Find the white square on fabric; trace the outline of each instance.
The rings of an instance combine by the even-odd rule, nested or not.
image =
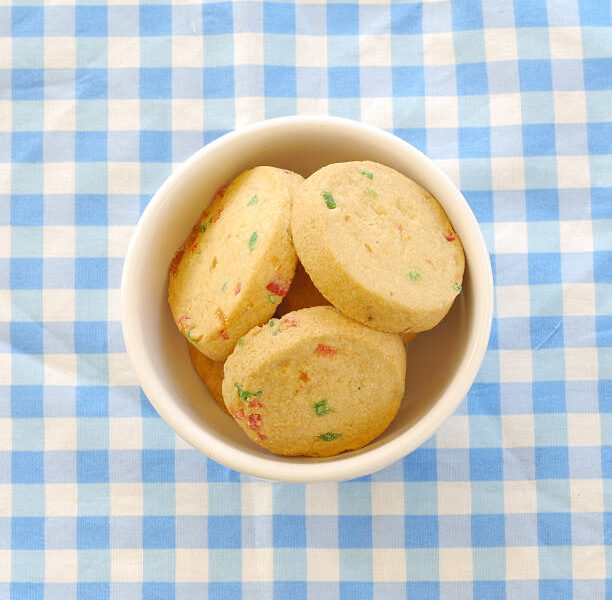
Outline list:
[[[209,556],[208,549],[194,548],[176,548],[176,582],[204,582],[208,581],[208,572]]]
[[[110,353],[107,355],[108,361],[109,385],[127,385],[138,385],[138,380],[129,360],[126,353]]]
[[[45,68],[72,69],[76,68],[76,37],[59,37],[44,37],[44,62]]]
[[[108,40],[108,48],[107,52],[108,68],[139,68],[141,64],[140,41],[140,37],[110,37]]]
[[[495,222],[494,227],[495,253],[500,254],[522,254],[528,252],[528,241],[527,224],[524,222]]]
[[[0,517],[12,517],[12,484],[0,484]],[[10,451],[10,448],[6,449]]]
[[[184,482],[175,484],[176,509],[177,515],[188,516],[197,516],[207,514],[208,508],[208,483]]]
[[[570,413],[567,415],[568,435],[568,443],[570,447],[577,446],[592,446],[598,444],[601,438],[601,427],[600,416],[598,413],[592,414],[580,414]]]
[[[338,515],[338,490],[337,483],[333,482],[327,483],[314,483],[310,484],[305,487],[305,512],[309,515]]]
[[[143,581],[143,550],[140,548],[114,548],[110,550],[110,578],[112,582],[139,582]],[[178,549],[175,555],[178,563]],[[205,569],[208,563],[206,561]]]
[[[47,483],[45,486],[45,513],[47,517],[56,516],[76,516],[78,509],[78,488],[77,484],[69,483],[55,484],[57,483]]]
[[[13,69],[12,50],[12,38],[7,36],[8,37],[0,37],[0,69]]]
[[[455,96],[427,96],[425,100],[426,127],[454,128],[458,128],[458,98]]]
[[[45,258],[54,257],[73,257],[75,254],[75,228],[71,226],[43,226],[43,255]]]
[[[77,448],[77,419],[73,417],[46,417],[44,420],[45,434],[45,438],[44,442],[46,451],[75,451]]]
[[[485,44],[486,58],[488,62],[501,61],[514,61],[518,59],[517,41],[516,34],[516,30],[511,28],[502,29],[501,27],[496,29],[489,29],[485,30]]]
[[[380,66],[387,67],[392,64],[391,51],[391,37],[387,34],[380,34],[376,35],[359,35],[359,64],[361,67],[366,66]]]
[[[297,115],[314,115],[318,116],[323,115],[327,115],[329,111],[329,103],[328,98],[297,98]]]
[[[0,549],[0,582],[5,583],[11,582],[12,578],[12,551],[7,549]]]
[[[449,32],[441,33],[424,33],[422,37],[424,65],[449,65],[455,63],[454,43],[453,34]]]
[[[532,359],[531,350],[499,350],[500,374],[500,382],[528,382],[532,381]]]
[[[528,579],[535,580],[539,578],[539,552],[538,547],[528,546],[506,546],[506,576],[508,580],[526,580]]]
[[[44,321],[51,321],[72,322],[75,318],[75,293],[74,289],[42,289],[42,295],[43,303],[42,305]]]
[[[371,482],[372,508],[372,515],[403,515],[405,511],[404,498],[404,482]]]
[[[522,155],[520,157],[495,157],[491,158],[492,183],[494,190],[525,190],[524,161]]]
[[[0,100],[0,132],[8,132],[12,131],[12,105],[11,101],[7,100]]]
[[[44,188],[46,194],[73,194],[75,189],[75,163],[71,162],[59,162],[55,163],[47,162],[43,164],[44,174]]]
[[[121,318],[121,298],[120,289],[113,289],[108,291],[107,299],[108,305],[108,317],[109,321],[119,321]]]
[[[466,415],[453,415],[444,421],[436,435],[436,444],[438,448],[466,448],[470,446],[469,425],[469,417]]]
[[[11,226],[0,226],[0,258],[11,258]],[[0,311],[0,319],[2,319],[2,314]]]
[[[570,487],[571,509],[574,512],[603,512],[604,508],[604,504],[603,483],[602,479],[570,479]]]
[[[0,322],[9,322],[11,319],[11,290],[6,289],[4,290],[0,290]]]
[[[533,447],[535,443],[535,437],[534,416],[531,414],[523,415],[505,415],[501,417],[503,444],[507,448]]]
[[[499,126],[503,126],[518,125],[522,124],[522,116],[521,95],[518,93],[506,93],[502,94],[494,94],[490,96],[489,113],[490,111],[490,122],[492,127]]]
[[[389,97],[381,97],[371,98],[361,97],[361,120],[366,123],[384,129],[393,129],[393,99]]]
[[[530,288],[526,285],[515,285],[511,286],[496,286],[497,314],[499,318],[510,317],[529,317],[531,313],[530,302]]]
[[[0,194],[11,194],[11,175],[12,171],[11,167],[11,163],[0,163]]]
[[[77,386],[77,358],[76,354],[47,354],[44,354],[44,381],[45,385],[73,386]]]
[[[204,102],[200,99],[172,99],[172,128],[176,131],[196,131],[204,129]]]
[[[514,514],[521,513],[533,513],[537,512],[537,491],[535,481],[523,480],[519,481],[504,481],[504,504],[505,512]]]
[[[582,33],[580,27],[549,27],[548,32],[550,52],[550,56],[552,60],[565,59],[583,59],[583,54]]]
[[[436,159],[435,162],[451,180],[456,186],[460,188],[460,180],[461,182],[460,173],[460,163],[458,159]]]
[[[597,348],[565,348],[565,358],[566,380],[598,380],[598,353]]]
[[[593,284],[581,283],[574,283],[572,284],[563,284],[563,311],[565,316],[592,316],[596,314],[595,287]]]
[[[589,252],[593,252],[593,240],[592,221],[588,220],[582,220],[580,221],[560,221],[559,225],[560,229],[560,249],[562,253]]]
[[[555,122],[558,124],[583,124],[587,122],[586,103],[586,93],[583,91],[554,91],[554,100]]]
[[[471,513],[471,483],[463,481],[438,481],[438,513],[441,515],[467,515]]]
[[[265,98],[260,96],[255,96],[253,97],[236,97],[234,101],[235,107],[235,116],[236,128],[242,127],[261,120],[265,119],[266,112],[265,103]]]
[[[376,582],[402,581],[406,581],[406,552],[405,548],[375,548],[372,549],[373,575],[373,581]]]
[[[135,226],[108,226],[108,257],[117,257],[121,258],[125,257],[131,238],[135,229]]]
[[[328,38],[325,36],[301,35],[295,35],[296,53],[296,67],[306,67],[325,68],[327,65],[327,44]]]
[[[73,583],[78,580],[78,550],[74,549],[46,549],[44,554],[45,558],[45,583]]]
[[[172,66],[175,68],[179,67],[196,68],[200,68],[204,66],[204,50],[203,37],[200,35],[174,35],[172,38]]]
[[[109,131],[135,131],[140,129],[140,101],[136,99],[111,99],[107,101],[108,127]]]
[[[111,417],[109,420],[109,447],[111,450],[138,449],[142,448],[142,419],[138,417],[120,417],[122,418]]]
[[[244,32],[246,33],[234,33],[234,65],[246,65],[250,64],[259,65],[264,65],[264,37],[262,33]]]
[[[76,130],[76,101],[71,99],[66,99],[56,100],[46,99],[43,104],[44,118],[44,131],[64,131],[71,132]]]
[[[241,492],[242,516],[248,516],[269,515],[274,514],[273,505],[273,485],[269,482],[263,482],[256,481],[252,482],[242,482],[240,488]]]
[[[10,381],[12,376],[12,361],[11,354],[0,354],[0,381]]]
[[[0,451],[12,451],[12,427],[8,426],[0,427]]]
[[[473,564],[472,547],[468,548],[439,548],[439,572],[440,581],[473,581]]]
[[[110,483],[110,514],[113,516],[143,516],[143,486],[141,482],[132,482],[130,483]]]
[[[307,566],[307,580],[312,582],[317,581],[326,581],[335,582],[339,581],[339,550],[336,548],[306,548]]]
[[[274,548],[242,548],[242,580],[246,582],[265,582],[274,580]]]
[[[573,579],[606,579],[606,549],[604,545],[590,546],[581,546],[575,545],[572,547]]]
[[[558,187],[563,189],[572,188],[586,188],[590,187],[590,165],[588,156],[557,156],[557,177]]]
[[[108,171],[108,193],[115,194],[140,194],[140,164],[135,162],[126,163],[124,162],[109,162],[107,167]]]

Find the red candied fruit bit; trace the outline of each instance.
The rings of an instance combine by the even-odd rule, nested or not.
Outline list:
[[[278,296],[283,297],[287,294],[288,290],[289,290],[290,284],[285,284],[276,281],[272,281],[265,287],[268,291]]]
[[[449,233],[451,234],[444,235],[445,239],[450,242],[454,241],[456,238],[456,237],[455,233]]]
[[[285,169],[281,170],[283,171],[283,173],[287,174],[291,174],[291,171]]]
[[[226,329],[219,331],[219,335],[222,339],[227,340],[229,339],[229,335],[227,331],[225,330]]]
[[[191,246],[190,250],[192,254],[193,253],[197,250],[198,246],[198,243],[196,242]]]
[[[240,409],[240,410],[233,412],[233,414],[234,418],[239,419],[246,419],[244,409]]]
[[[257,433],[260,439],[261,440],[265,440],[266,438],[266,436],[260,432],[258,431]]]
[[[282,319],[281,320],[281,325],[287,328],[296,327],[298,326],[298,320],[292,317],[286,317]]]
[[[253,413],[249,415],[248,420],[248,428],[255,431],[259,429],[261,425],[262,419],[262,415],[258,413]]]
[[[315,349],[315,353],[319,356],[326,356],[335,355],[337,351],[335,348],[322,344],[318,344],[317,348]]]
[[[234,291],[234,295],[238,295],[240,293],[241,289],[241,284],[239,281]]]
[[[191,317],[186,315],[182,315],[178,320],[178,325],[181,326],[186,321],[191,320]]]
[[[220,206],[217,211],[214,217],[212,222],[215,223],[218,221],[224,209],[224,207],[222,206]]]
[[[255,398],[248,403],[248,407],[251,408],[258,407],[262,407],[265,405]]]
[[[215,198],[220,198],[224,197],[225,192],[227,188],[227,186],[221,186],[217,191],[215,195]]]

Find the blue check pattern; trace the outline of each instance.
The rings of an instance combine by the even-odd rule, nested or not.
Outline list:
[[[598,600],[612,597],[612,41],[610,3],[604,0],[534,0],[399,2],[304,1],[168,2],[22,0],[0,6],[0,598],[15,600],[291,599]],[[257,120],[291,114],[330,114],[359,119],[394,132],[430,155],[461,188],[478,218],[490,249],[496,284],[496,316],[485,362],[465,401],[434,437],[408,457],[371,476],[345,483],[289,485],[260,481],[222,467],[186,445],[161,421],[139,388],[126,356],[120,330],[119,283],[127,243],[142,210],[172,167],[224,132]]]

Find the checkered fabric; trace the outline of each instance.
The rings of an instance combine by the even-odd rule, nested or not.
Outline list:
[[[608,0],[529,0],[393,2],[251,1],[203,3],[72,0],[0,0],[0,598],[14,600],[195,600],[340,599],[547,600],[612,598],[612,369],[612,33]],[[142,209],[165,177],[196,149],[231,129],[261,119],[290,114],[333,114],[362,120],[394,132],[429,154],[462,189],[479,221],[491,252],[496,284],[496,317],[485,363],[465,401],[434,438],[405,459],[369,477],[340,484],[296,485],[267,483],[226,469],[184,444],[157,415],[140,390],[125,353],[120,327],[119,283],[125,249]]]

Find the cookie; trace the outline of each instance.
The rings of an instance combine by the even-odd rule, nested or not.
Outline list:
[[[406,364],[405,348],[398,335],[376,331],[347,318],[331,306],[319,306],[288,313],[280,319],[273,319],[263,326],[252,329],[237,345],[224,365],[223,398],[230,413],[249,438],[270,451],[283,455],[330,456],[366,445],[382,433],[395,417],[403,396]]]
[[[294,244],[300,261],[319,291],[335,306],[348,316],[375,329],[391,332],[418,332],[430,329],[442,320],[460,292],[464,268],[463,248],[442,207],[426,190],[392,168],[372,162],[359,161],[328,165],[317,171],[301,184],[293,200],[291,223]]]
[[[188,343],[189,354],[193,367],[210,392],[212,396],[219,406],[224,412],[229,414],[223,400],[222,391],[222,386],[224,367],[223,362],[214,361],[209,358],[197,350],[193,344]]]
[[[297,260],[289,227],[292,193],[302,179],[298,174],[270,167],[257,167],[241,174],[226,187],[220,189],[211,205],[204,211],[186,241],[176,254],[170,266],[169,302],[177,327],[198,350],[213,360],[222,361],[229,355],[238,339],[253,327],[267,321],[271,317],[288,290],[295,270]]]
[[[278,307],[275,316],[280,317],[293,311],[311,307],[329,305],[327,300],[314,285],[312,281],[304,269],[302,265],[298,262],[293,280],[287,294]]]

